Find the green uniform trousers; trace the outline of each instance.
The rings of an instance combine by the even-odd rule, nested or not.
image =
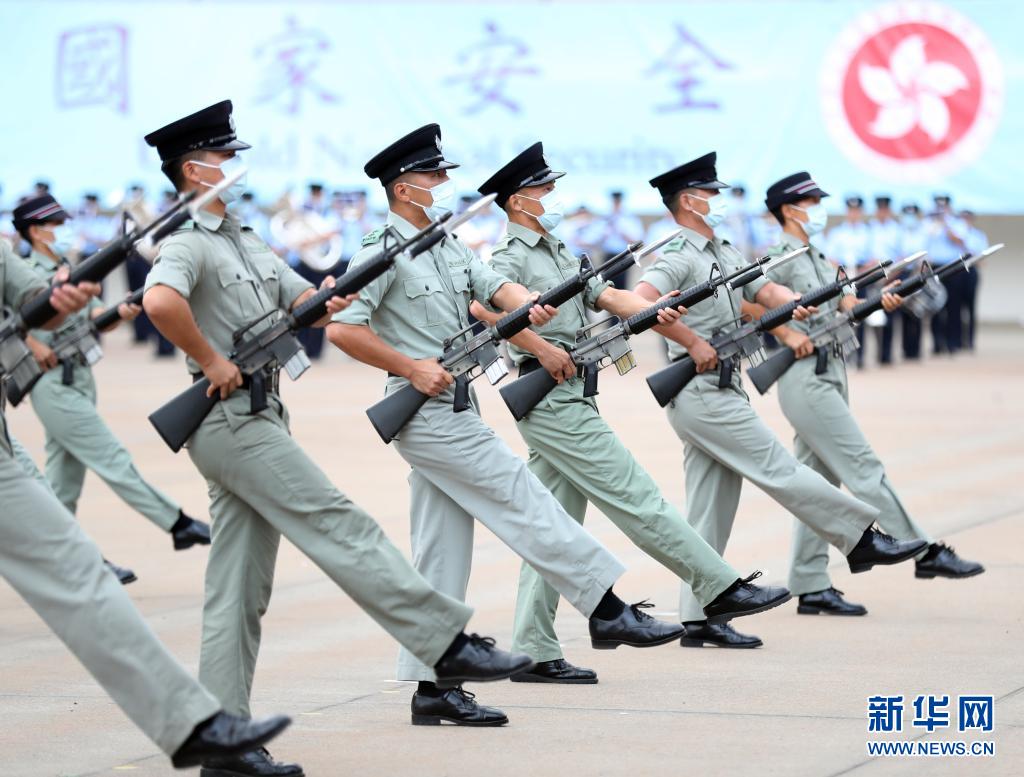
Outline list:
[[[62,371],[59,366],[46,372],[37,383],[30,395],[33,408],[45,428],[46,474],[58,499],[71,513],[75,513],[87,470],[92,470],[125,502],[165,531],[169,531],[179,517],[179,505],[144,480],[136,468],[129,453],[98,414],[96,407],[96,386],[91,369],[80,365],[75,367],[73,385],[65,386],[62,382]]]
[[[580,612],[588,618],[606,592],[625,571],[621,563],[566,513],[553,495],[480,417],[475,409],[456,414],[452,410],[452,389],[427,402],[402,431],[396,443],[399,452],[411,467],[411,530],[414,564],[435,587],[456,598],[464,599],[471,569],[474,521],[476,518],[529,564]],[[433,671],[404,650],[399,657],[398,680],[434,680]],[[403,378],[389,378],[389,391],[406,384]]]
[[[16,438],[9,437],[9,441],[11,446],[11,452],[15,461],[28,475],[41,484],[52,494],[52,486],[39,469],[27,451]]]
[[[198,724],[216,713],[221,705],[195,681],[168,652],[144,622],[116,577],[104,566],[100,552],[54,495],[29,474],[0,440],[0,574],[56,634],[125,713],[164,753],[173,754]]]
[[[782,377],[778,384],[780,406],[795,431],[794,451],[798,460],[818,472],[836,486],[843,485],[856,497],[880,510],[878,522],[883,530],[901,540],[928,539],[927,535],[910,517],[885,473],[884,467],[858,426],[849,408],[846,368],[841,359],[830,357],[827,371],[821,375],[814,375],[815,358],[806,358],[797,361]],[[794,595],[820,591],[832,586],[828,571],[828,544],[798,521],[795,527],[789,585]]]
[[[723,553],[732,528],[744,478],[751,481],[825,540],[839,548],[844,555],[850,552],[878,515],[877,509],[839,490],[816,472],[800,463],[781,444],[752,408],[737,375],[729,388],[718,389],[718,372],[699,374],[672,400],[667,409],[669,422],[684,444],[684,459],[688,521],[719,553]],[[682,621],[704,620],[702,607],[685,584],[681,590],[680,610]]]
[[[434,590],[387,538],[377,523],[341,493],[290,436],[286,412],[275,394],[268,397],[271,407],[256,415],[249,414],[250,393],[239,389],[225,402],[219,402],[189,442],[189,455],[207,481],[211,500],[212,542],[206,575],[200,678],[230,713],[248,715],[250,692],[261,635],[260,621],[269,604],[278,545],[282,534],[301,550],[403,646],[429,665],[434,665],[469,620],[472,609]]]
[[[738,579],[738,573],[688,524],[679,511],[664,499],[659,488],[601,416],[593,399],[583,398],[583,381],[577,377],[556,387],[517,425],[530,450],[528,466],[576,521],[583,523],[588,501],[594,504],[635,544],[689,585],[700,605],[706,605]],[[514,649],[524,651],[537,661],[549,661],[563,657],[554,627],[558,593],[525,561],[521,569],[513,641]]]

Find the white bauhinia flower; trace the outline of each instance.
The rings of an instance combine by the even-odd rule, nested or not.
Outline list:
[[[961,70],[947,62],[926,60],[924,39],[919,35],[908,35],[893,50],[887,68],[861,64],[858,74],[860,86],[868,97],[880,108],[868,130],[877,137],[890,139],[902,137],[919,125],[935,144],[945,138],[949,131],[950,117],[946,99],[957,91],[968,88],[968,80]]]

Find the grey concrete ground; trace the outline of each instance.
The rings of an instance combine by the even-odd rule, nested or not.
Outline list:
[[[565,606],[558,622],[568,658],[599,670],[597,686],[567,687],[502,683],[473,687],[482,701],[504,707],[512,721],[503,729],[412,728],[407,715],[411,686],[392,681],[396,646],[292,546],[283,545],[255,686],[256,712],[288,711],[296,723],[272,748],[276,756],[302,761],[309,775],[735,775],[1010,775],[1024,773],[1021,570],[1024,541],[1024,337],[1020,330],[984,330],[978,354],[868,371],[853,376],[854,407],[909,507],[925,526],[989,568],[984,576],[965,581],[915,581],[911,564],[852,576],[837,557],[834,584],[872,611],[863,619],[797,617],[794,604],[735,624],[764,638],[766,647],[755,651],[685,650],[673,645],[651,650],[591,651],[583,618]],[[136,731],[10,588],[0,582],[0,775],[172,774],[166,760]],[[391,538],[408,549],[406,466],[376,437],[362,411],[380,395],[380,376],[334,353],[286,391],[296,436],[340,486],[378,518]],[[128,589],[142,612],[177,656],[194,670],[198,654],[204,549],[175,554],[168,540],[90,475],[79,517],[109,558],[134,567],[141,580]],[[181,362],[157,362],[120,332],[107,339],[108,356],[98,368],[102,412],[135,455],[141,471],[198,515],[205,515],[205,487],[185,455],[172,456],[145,421],[146,414],[186,384]],[[991,693],[997,700],[992,734],[925,733],[907,721],[902,739],[995,741],[995,758],[868,758],[866,700],[869,695]],[[601,409],[676,504],[683,505],[682,449],[643,384],[643,376],[661,363],[653,337],[636,341],[640,368],[624,378],[603,372]],[[763,569],[769,582],[785,580],[792,519],[752,486],[745,492],[727,558],[741,570]],[[469,600],[478,609],[472,627],[509,643],[518,559],[485,530],[480,530]],[[588,526],[631,567],[618,591],[629,600],[651,598],[665,617],[675,617],[677,586],[671,575],[634,548],[596,512]],[[525,449],[494,389],[480,386],[486,417],[519,452]],[[12,428],[40,461],[43,436],[28,405],[11,412]],[[784,440],[791,436],[773,395],[753,401]]]

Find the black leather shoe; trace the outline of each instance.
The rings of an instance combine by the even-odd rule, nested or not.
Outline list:
[[[437,676],[436,685],[441,688],[454,688],[469,680],[479,682],[502,680],[531,669],[535,664],[527,654],[506,652],[495,647],[495,639],[471,634],[463,645],[457,651],[446,653],[434,667]]]
[[[596,684],[598,680],[596,672],[590,669],[575,666],[563,658],[537,663],[533,669],[511,678],[511,682],[536,683],[589,684]]]
[[[475,695],[459,687],[446,690],[441,696],[429,696],[418,692],[413,695],[411,705],[412,714],[411,719],[412,725],[425,726],[441,725],[443,720],[457,725],[485,727],[506,725],[508,719],[504,712],[496,708],[479,705],[475,700]]]
[[[843,616],[862,616],[867,614],[867,609],[862,605],[846,601],[843,597],[843,591],[830,587],[824,590],[800,595],[797,612],[801,614],[810,615],[823,614]]]
[[[737,633],[729,623],[714,624],[706,622],[684,623],[685,632],[679,643],[683,647],[701,648],[706,645],[734,649],[750,649],[762,646],[762,641],[759,637]]]
[[[755,585],[751,582],[763,574],[758,570],[745,578],[740,579],[719,595],[703,609],[709,623],[723,623],[733,618],[759,613],[776,607],[790,600],[792,594],[785,587],[759,586]]]
[[[611,620],[602,620],[592,616],[588,621],[592,647],[596,649],[615,649],[621,645],[642,648],[666,644],[680,637],[683,632],[682,624],[662,622],[641,611],[655,606],[651,603],[643,601],[627,606],[619,616]]]
[[[138,580],[135,574],[131,569],[118,566],[108,560],[104,559],[104,564],[118,579],[122,585],[127,585]]]
[[[195,545],[209,545],[211,541],[210,528],[207,523],[193,519],[188,518],[189,523],[181,529],[172,532],[174,548],[177,551],[185,550]]]
[[[851,573],[859,573],[867,571],[876,565],[889,565],[899,563],[915,556],[927,546],[927,542],[923,540],[900,541],[870,526],[864,533],[854,549],[848,554],[847,558]]]
[[[238,756],[205,760],[200,771],[200,777],[304,777],[304,771],[299,764],[277,762],[264,747],[257,750],[248,752]]]
[[[288,716],[277,716],[256,720],[237,717],[222,711],[200,724],[172,756],[172,763],[175,768],[186,768],[217,759],[230,758],[259,748],[282,732],[292,722]]]
[[[965,578],[982,574],[986,569],[979,563],[966,560],[959,557],[951,547],[942,542],[929,544],[927,553],[915,562],[915,578],[929,579],[937,577],[956,578]]]

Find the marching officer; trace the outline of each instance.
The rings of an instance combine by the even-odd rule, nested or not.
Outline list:
[[[472,610],[431,588],[385,536],[376,522],[335,488],[289,434],[288,414],[277,390],[278,369],[265,371],[266,404],[253,406],[252,379],[225,357],[232,349],[232,332],[276,312],[293,309],[315,293],[313,287],[275,255],[266,243],[243,225],[226,208],[245,188],[242,179],[164,241],[148,281],[143,305],[158,329],[186,353],[193,381],[205,376],[221,398],[189,441],[189,456],[209,485],[214,537],[207,567],[200,677],[229,712],[246,716],[261,634],[261,619],[269,604],[278,545],[282,534],[319,566],[379,624],[445,682],[504,679],[533,665],[528,657],[496,650],[492,639],[462,633]],[[226,99],[148,134],[145,141],[159,150],[163,171],[181,194],[214,186],[242,164],[237,152],[251,147],[235,137],[231,102]],[[202,777],[253,775],[301,776],[301,766],[277,763],[263,750],[240,758],[206,761]],[[354,296],[329,302],[328,312],[339,312]]]
[[[778,339],[798,356],[797,362],[779,379],[778,402],[795,431],[794,450],[797,459],[837,486],[844,485],[852,495],[879,510],[878,525],[896,538],[926,542],[915,563],[916,578],[964,578],[983,573],[982,565],[958,557],[951,547],[931,541],[925,531],[913,520],[899,498],[878,457],[857,424],[849,408],[849,388],[845,365],[841,358],[828,358],[826,372],[816,375],[816,359],[806,358],[815,350],[807,334],[810,322],[800,321],[778,328]],[[805,245],[811,250],[773,272],[774,281],[800,294],[828,283],[834,278],[834,268],[824,254],[810,242],[820,229],[823,198],[828,196],[805,171],[782,178],[768,188],[765,204],[784,230],[780,243],[769,252],[778,256]],[[807,614],[866,615],[864,606],[846,601],[832,585],[828,573],[828,544],[805,524],[797,520],[789,585],[799,597],[798,613]],[[824,304],[815,319],[851,309],[859,302],[853,294]],[[894,312],[903,300],[891,292],[882,296],[886,312]]]
[[[45,484],[32,463],[8,435],[0,396],[0,569],[0,575],[28,603],[137,726],[181,768],[196,766],[203,758],[229,756],[261,746],[285,729],[290,721],[282,716],[252,722],[223,713],[221,705],[174,659],[142,619],[122,587],[108,571],[97,548]],[[59,327],[65,318],[89,307],[89,299],[100,291],[97,284],[62,285],[50,291],[45,282],[10,251],[5,240],[0,239],[0,303],[16,309],[39,293],[51,293],[50,303],[59,315],[46,326]],[[67,270],[61,270],[56,279],[65,280]],[[0,369],[0,394],[4,382]]]
[[[431,397],[395,439],[398,451],[410,466],[412,549],[416,566],[432,584],[455,598],[464,599],[470,571],[475,519],[489,528],[589,619],[592,644],[610,649],[622,644],[645,648],[678,639],[682,628],[655,620],[636,605],[628,606],[610,590],[624,570],[619,561],[567,514],[555,498],[481,418],[474,402],[473,412],[453,413],[453,378],[438,361],[446,339],[467,326],[470,302],[476,299],[503,310],[514,310],[535,297],[486,265],[456,238],[447,238],[414,260],[400,258],[392,268],[365,287],[357,300],[328,326],[328,338],[352,357],[388,372],[387,393],[410,384]],[[458,166],[444,158],[438,125],[430,123],[397,140],[368,161],[363,171],[383,184],[390,207],[386,225],[366,235],[363,249],[349,265],[355,267],[375,254],[388,228],[407,238],[455,207],[455,185],[447,171]],[[479,706],[469,695],[435,689],[431,669],[404,651],[399,660],[398,679],[420,681],[412,701],[413,723],[444,720],[468,725],[503,725],[508,719],[499,709]],[[556,311],[533,306],[531,322],[545,324]]]
[[[60,356],[54,350],[63,340],[74,339],[76,331],[90,327],[90,319],[104,312],[104,305],[94,298],[85,310],[68,317],[62,325],[52,332],[36,331],[29,336],[28,343],[44,373],[30,394],[33,409],[45,428],[46,474],[57,497],[70,513],[75,514],[87,470],[92,470],[126,503],[171,535],[174,549],[180,551],[198,544],[207,546],[211,540],[208,525],[185,514],[178,504],[144,480],[136,468],[128,451],[113,434],[97,411],[97,388],[91,366],[82,353]],[[28,264],[43,281],[50,281],[60,266],[67,265],[67,213],[51,195],[45,194],[22,203],[13,212],[13,225],[31,247]],[[136,581],[132,570],[107,563],[124,585]],[[121,303],[119,310],[122,319],[131,320],[141,312],[140,306]]]
[[[927,545],[923,540],[900,542],[872,528],[879,510],[840,491],[788,453],[751,407],[736,368],[730,386],[719,389],[720,367],[717,354],[708,341],[715,332],[730,329],[741,315],[761,312],[756,306],[775,307],[797,299],[797,294],[763,277],[743,287],[742,293],[724,289],[716,296],[690,308],[685,323],[678,321],[685,345],[669,341],[670,357],[675,361],[689,354],[699,373],[667,406],[668,421],[684,444],[688,520],[719,554],[724,552],[738,505],[743,479],[749,479],[828,542],[840,548],[854,570],[863,572],[877,564],[894,564],[914,556]],[[722,221],[726,200],[719,192],[729,186],[717,179],[714,151],[650,180],[684,232],[646,271],[636,291],[651,302],[673,289],[682,289],[707,279],[715,264],[727,275],[745,264],[737,250],[714,235],[714,228]],[[729,625],[709,624],[692,592],[684,586],[679,607],[688,633],[684,645],[747,648],[760,646],[760,638],[736,633]],[[801,318],[809,311],[798,308]]]
[[[526,330],[510,340],[509,349],[521,375],[543,368],[560,384],[517,425],[529,448],[528,467],[578,523],[583,523],[588,502],[592,502],[637,545],[689,585],[707,616],[748,615],[782,603],[790,597],[785,588],[762,589],[740,577],[664,498],[656,484],[599,414],[595,400],[583,396],[583,383],[569,354],[577,330],[587,325],[586,309],[607,311],[624,319],[650,306],[646,299],[594,278],[585,292],[561,307],[559,316],[536,332]],[[481,194],[495,193],[509,220],[507,232],[495,247],[491,267],[515,282],[543,292],[580,272],[579,261],[552,232],[561,222],[562,207],[555,181],[565,174],[552,171],[538,141],[509,162],[479,188]],[[539,662],[534,669],[515,678],[519,682],[596,683],[594,671],[576,667],[565,660],[553,625],[559,594],[525,561],[521,569],[513,644]],[[658,331],[670,338],[681,311],[671,308],[660,311]],[[499,317],[474,303],[473,314],[494,323]]]

